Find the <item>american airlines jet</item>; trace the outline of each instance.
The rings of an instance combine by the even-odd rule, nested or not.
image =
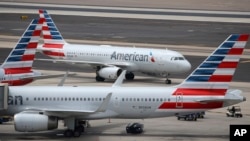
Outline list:
[[[0,82],[3,83],[7,83],[10,85],[24,85],[29,83],[33,81],[34,78],[42,76],[41,75],[41,73],[37,71],[32,70],[32,67],[35,55],[39,40],[43,22],[42,20],[41,20],[36,19],[32,20],[30,24],[21,37],[16,45],[12,50],[9,55],[0,67]]]
[[[55,86],[10,86],[4,85],[0,87],[0,109],[3,109],[0,114],[5,115],[14,115],[14,123],[16,131],[25,132],[29,132],[44,131],[58,128],[58,120],[63,120],[68,129],[63,134],[68,137],[72,136],[79,137],[84,130],[84,127],[81,121],[108,118],[125,118],[134,119],[149,118],[166,117],[179,115],[225,107],[245,101],[245,97],[241,96],[241,90],[233,89],[229,89],[229,84],[231,81],[245,46],[248,40],[249,35],[243,34],[233,34],[228,37],[210,56],[206,59],[180,84],[175,86],[167,87],[121,87],[126,71],[125,69],[115,82],[112,87],[102,86],[81,86],[77,87],[65,86],[61,87]]]
[[[65,41],[57,28],[49,14],[44,10],[39,10],[40,18],[45,20],[42,30],[44,40],[44,44],[37,49],[44,54],[53,58],[57,60],[45,59],[38,59],[43,60],[57,62],[65,62],[73,64],[88,64],[92,66],[96,71],[96,81],[103,81],[106,79],[116,79],[123,70],[127,70],[126,76],[125,76],[127,80],[134,80],[134,72],[140,72],[148,75],[162,77],[167,78],[165,83],[172,83],[167,77],[171,74],[177,74],[186,72],[190,70],[191,66],[189,62],[185,59],[183,55],[175,51],[164,49],[158,49],[140,48],[130,47],[112,46],[106,45],[74,44],[70,44]]]

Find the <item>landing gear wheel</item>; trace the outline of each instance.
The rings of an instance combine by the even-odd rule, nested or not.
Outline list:
[[[74,133],[74,137],[80,137],[82,132],[80,131],[82,130],[75,130]]]
[[[68,129],[68,130],[65,131],[64,134],[65,137],[72,137],[73,135],[73,131]]]
[[[168,79],[164,82],[167,84],[171,84],[171,80]]]
[[[134,74],[131,72],[127,73],[126,72],[125,78],[128,80],[133,80],[134,78]]]
[[[103,82],[105,79],[99,76],[96,76],[96,81],[99,82]]]
[[[78,125],[80,126],[77,126],[75,130],[77,130],[81,132],[84,132],[85,130],[83,125]]]

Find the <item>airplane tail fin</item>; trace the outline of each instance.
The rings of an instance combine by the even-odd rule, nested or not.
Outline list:
[[[64,45],[66,42],[63,38],[61,34],[57,28],[51,17],[47,12],[46,10],[39,10],[39,15],[41,20],[42,19],[44,22],[42,27],[42,31],[44,42],[44,43],[42,47],[46,50],[46,49],[50,50],[49,49],[55,50],[58,49],[62,49]],[[51,55],[56,54],[58,56],[63,55],[64,57],[64,54],[60,54],[59,52],[51,52],[49,51],[47,55]],[[45,54],[47,53],[45,52],[44,52]]]
[[[33,19],[30,24],[21,37],[16,45],[12,50],[9,55],[1,66],[5,71],[6,74],[11,74],[15,73],[15,74],[31,72],[33,63],[35,57],[36,49],[37,48],[41,32],[42,26],[42,20],[37,19]]]
[[[241,56],[248,40],[249,36],[248,34],[232,34],[209,56],[179,85],[174,95],[182,94],[180,95],[194,95],[203,96],[207,95],[220,96],[224,96],[226,93],[228,88],[236,69],[239,62]]]

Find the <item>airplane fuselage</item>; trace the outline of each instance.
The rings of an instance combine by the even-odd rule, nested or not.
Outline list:
[[[176,95],[172,95],[176,91],[176,87],[167,87],[169,88],[159,87],[146,88],[144,87],[140,88],[136,87],[98,87],[99,88],[93,87],[58,87],[50,86],[52,87],[34,86],[27,86],[22,87],[9,87],[8,108],[5,112],[2,112],[3,115],[13,115],[25,111],[47,111],[46,115],[49,115],[49,111],[52,110],[54,117],[57,110],[59,111],[57,117],[66,117],[70,116],[70,112],[62,112],[65,111],[78,112],[79,114],[78,119],[90,119],[113,118],[151,118],[172,116],[186,113],[224,107],[223,100],[224,96],[185,96],[181,93]],[[84,113],[87,111],[96,111],[100,106],[108,94],[112,95],[106,110],[103,112],[96,112],[89,114]],[[198,101],[212,98],[217,99],[221,99],[221,101],[203,103]]]
[[[150,75],[161,76],[165,76],[170,73],[170,74],[175,73],[183,73],[189,71],[191,67],[190,63],[179,53],[174,51],[161,49],[134,48],[128,47],[117,47],[106,45],[86,45],[68,44],[64,44],[62,49],[53,49],[49,52],[43,51],[44,54],[48,55],[53,58],[58,59],[72,60],[76,61],[93,62],[98,62],[102,64],[112,64],[119,67],[120,63],[121,68],[125,68],[128,72],[133,72],[137,71],[149,74]],[[40,50],[43,50],[43,48],[39,47]]]

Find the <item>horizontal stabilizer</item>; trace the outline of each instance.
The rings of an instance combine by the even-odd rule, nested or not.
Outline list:
[[[39,75],[33,76],[21,77],[20,80],[31,79],[37,80],[38,79],[45,79],[52,78],[61,77],[65,75],[66,74],[56,74],[54,75]],[[75,73],[69,73],[71,74],[67,74],[67,76],[73,76],[77,74]]]

